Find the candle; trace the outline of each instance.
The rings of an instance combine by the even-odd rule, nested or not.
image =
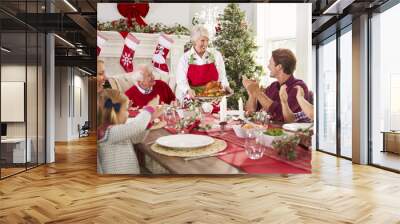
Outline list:
[[[222,122],[226,120],[226,115],[227,105],[227,101],[225,96],[224,96],[221,101],[220,104],[220,122]]]
[[[239,98],[238,103],[239,109],[239,113],[240,119],[244,119],[244,113],[243,106],[243,102],[242,98]]]

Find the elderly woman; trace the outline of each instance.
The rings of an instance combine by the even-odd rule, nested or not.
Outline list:
[[[176,95],[181,101],[187,94],[190,97],[194,97],[195,93],[192,87],[203,86],[212,81],[219,81],[225,90],[231,92],[227,78],[223,58],[220,52],[214,49],[208,48],[209,36],[207,29],[201,26],[195,26],[191,33],[191,39],[193,47],[182,56],[177,67],[176,77],[177,81],[177,86]]]

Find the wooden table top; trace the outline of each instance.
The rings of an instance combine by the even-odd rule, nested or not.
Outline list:
[[[244,172],[221,160],[216,157],[212,157],[186,161],[182,158],[178,157],[167,156],[159,154],[151,150],[150,146],[154,143],[155,140],[162,136],[170,135],[170,133],[164,129],[160,129],[151,131],[144,142],[135,146],[135,148],[147,155],[156,161],[165,168],[173,174],[240,174]]]

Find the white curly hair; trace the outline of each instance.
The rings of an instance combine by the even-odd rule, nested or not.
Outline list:
[[[198,25],[194,26],[191,32],[191,40],[193,43],[199,38],[202,36],[204,36],[208,38],[209,38],[209,34],[208,30],[203,26],[201,25]]]

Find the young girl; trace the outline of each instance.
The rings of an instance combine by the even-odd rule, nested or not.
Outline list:
[[[140,172],[139,165],[133,145],[142,142],[147,133],[147,127],[150,122],[162,114],[162,107],[152,107],[150,106],[144,107],[142,112],[136,116],[132,122],[126,123],[128,116],[129,100],[124,94],[114,89],[104,89],[102,95],[102,104],[99,108],[102,115],[102,121],[99,125],[98,130],[98,151],[97,155],[98,165],[98,174],[139,174]]]

